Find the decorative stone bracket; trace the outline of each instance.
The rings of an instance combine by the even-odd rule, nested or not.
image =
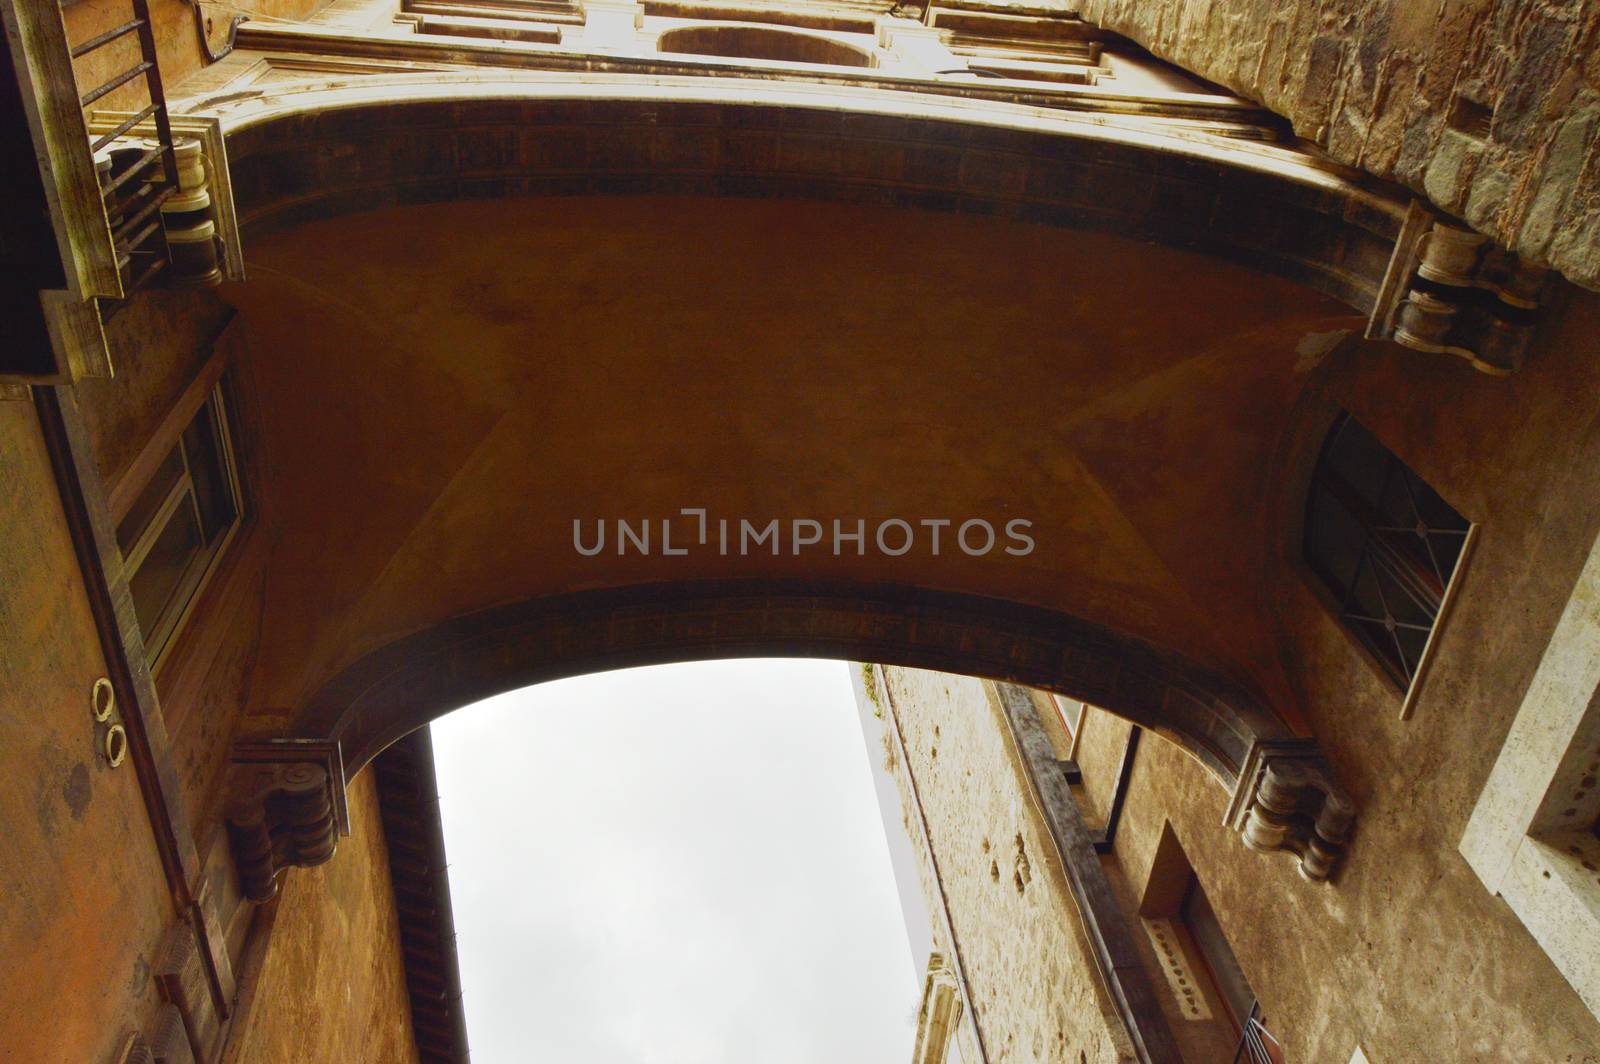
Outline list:
[[[244,281],[246,275],[225,136],[219,117],[170,115],[180,189],[162,207],[162,217],[173,265],[167,282],[178,287],[209,287],[225,280]],[[95,111],[89,121],[90,133],[107,133],[137,116],[122,111]],[[153,135],[154,129],[149,120],[135,125],[127,136],[134,138]]]
[[[235,746],[229,783],[226,817],[230,842],[244,897],[259,904],[276,896],[278,873],[289,867],[313,867],[332,858],[340,835],[349,834],[342,760],[338,743],[292,739],[242,743]]]
[[[1368,324],[1367,338],[1388,339],[1420,351],[1451,354],[1467,359],[1476,369],[1495,375],[1507,375],[1520,367],[1531,339],[1547,270],[1529,264],[1475,232],[1445,223],[1413,200]]]
[[[1343,856],[1355,817],[1354,802],[1334,783],[1313,739],[1257,739],[1249,749],[1225,821],[1242,835],[1247,846],[1260,851],[1286,850],[1299,856],[1301,875],[1314,882],[1326,881],[1334,874]]]

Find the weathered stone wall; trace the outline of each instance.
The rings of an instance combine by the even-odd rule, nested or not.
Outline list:
[[[958,955],[991,1064],[1049,1062],[1067,1064],[1133,1061],[1132,1049],[1096,977],[1094,963],[1053,848],[984,684],[974,679],[918,670],[885,668],[891,705],[905,740],[908,763],[896,756],[893,766],[913,840],[922,832],[915,822],[918,797],[938,870],[936,879],[926,851],[919,847],[925,889],[932,907],[946,905],[955,943],[935,921],[935,949]],[[915,781],[916,795],[911,792],[907,769]]]
[[[153,950],[174,914],[137,777],[130,761],[112,769],[101,755],[101,730],[91,716],[91,689],[106,669],[33,406],[25,401],[0,401],[0,826],[0,1060],[45,1064],[111,1061],[123,1032],[147,1024],[159,1000],[151,971]]]
[[[348,793],[353,830],[331,862],[313,869],[292,869],[286,874],[253,1000],[234,1034],[228,1064],[348,1064],[355,1061],[412,1064],[419,1059],[412,1034],[397,918],[373,774],[365,771],[351,782]]]
[[[1130,37],[1159,56],[1288,116],[1299,135],[1319,143],[1338,161],[1405,184],[1531,260],[1553,265],[1580,285],[1600,287],[1600,56],[1595,49],[1600,7],[1588,0],[1532,0],[1522,3],[1464,0],[1082,0],[1083,17]]]

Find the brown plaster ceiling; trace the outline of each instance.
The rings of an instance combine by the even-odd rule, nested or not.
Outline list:
[[[249,282],[223,291],[240,310],[231,337],[260,425],[261,501],[273,538],[264,633],[252,704],[289,708],[362,653],[453,616],[538,595],[659,580],[776,576],[875,581],[973,593],[1065,610],[1223,670],[1281,707],[1288,697],[1260,575],[1271,526],[1298,503],[1268,477],[1302,386],[1295,350],[1307,335],[1353,326],[1348,309],[1305,289],[1192,253],[999,219],[836,204],[642,197],[477,201],[376,212],[309,224],[251,244]],[[830,554],[580,558],[571,547],[571,520],[665,518],[687,505],[732,518],[943,518],[1031,519],[1038,548],[1030,557],[930,555],[924,541],[906,558]]]

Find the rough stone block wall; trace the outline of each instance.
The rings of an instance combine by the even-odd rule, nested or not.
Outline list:
[[[287,872],[253,1003],[233,1037],[232,1064],[347,1064],[354,1062],[416,1064],[419,1058],[412,1032],[396,911],[374,780],[371,771],[358,775],[347,790],[353,829],[330,863],[311,869],[292,869]]]
[[[1404,184],[1530,260],[1554,266],[1577,284],[1600,288],[1600,58],[1595,49],[1600,6],[1583,0],[1083,0],[1082,17],[1135,40],[1159,56],[1287,116],[1299,135],[1317,143],[1338,161]]]
[[[883,668],[910,764],[896,757],[892,766],[909,819],[915,816],[906,771],[915,779],[961,962],[991,1064],[1106,1064],[1136,1059],[1096,976],[1094,962],[1051,844],[982,682],[969,678],[918,670]],[[920,853],[930,910],[941,903],[926,851]],[[935,926],[935,949],[953,952],[949,938]],[[907,822],[915,840],[921,827]]]

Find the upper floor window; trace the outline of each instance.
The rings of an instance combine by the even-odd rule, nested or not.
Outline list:
[[[213,389],[129,506],[117,525],[117,539],[124,558],[135,613],[152,664],[158,662],[171,642],[214,563],[240,521],[242,506],[224,399],[220,385]]]
[[[1341,620],[1373,654],[1393,681],[1407,692],[1413,687],[1471,531],[1471,523],[1353,418],[1345,414],[1334,427],[1324,445],[1308,499],[1304,552],[1311,568],[1328,585],[1338,604]]]
[[[1081,732],[1088,705],[1080,700],[1071,699],[1061,695],[1051,695],[1058,717],[1066,733],[1069,746],[1075,749]]]
[[[821,36],[759,26],[722,24],[674,28],[661,33],[656,45],[659,52],[855,67],[871,67],[876,64],[872,53],[862,48]]]

